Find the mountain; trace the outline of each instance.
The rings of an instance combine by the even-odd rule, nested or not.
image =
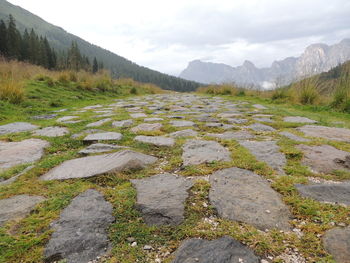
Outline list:
[[[150,69],[136,64],[120,56],[102,48],[92,44],[74,35],[67,32],[63,29],[47,22],[39,17],[20,7],[12,4],[4,0],[0,0],[0,18],[7,22],[9,14],[12,14],[20,31],[24,31],[25,28],[29,29],[33,28],[38,35],[46,36],[51,46],[60,51],[67,50],[71,45],[72,41],[76,41],[82,54],[83,54],[89,57],[91,62],[95,56],[99,61],[103,61],[105,68],[110,69],[113,77],[117,77],[132,78],[138,81],[148,83],[152,83],[157,85],[164,89],[180,91],[193,91],[200,85],[192,81],[185,80],[165,74]]]
[[[251,61],[245,61],[242,66],[234,67],[224,64],[208,62],[203,62],[199,60],[195,60],[189,63],[188,67],[180,74],[180,77],[189,80],[205,83],[215,83],[217,84],[231,82],[241,85],[270,86],[273,82],[282,85],[288,84],[296,80],[300,79],[320,73],[325,72],[350,59],[350,39],[344,39],[339,43],[329,46],[325,44],[314,44],[307,47],[300,57],[289,57],[283,60],[273,62],[269,68],[257,68]]]

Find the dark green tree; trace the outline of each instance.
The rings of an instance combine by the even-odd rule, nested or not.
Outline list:
[[[7,28],[5,22],[2,20],[0,20],[0,55],[7,56],[8,52],[8,47],[7,32]]]
[[[7,32],[8,50],[8,54],[9,58],[16,59],[20,59],[21,52],[21,36],[19,32],[16,27],[15,20],[12,15],[9,15],[9,20]]]
[[[98,72],[99,69],[98,64],[96,57],[94,57],[92,71],[94,74]]]

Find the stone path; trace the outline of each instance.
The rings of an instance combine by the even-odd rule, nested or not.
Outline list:
[[[27,216],[38,203],[45,201],[44,197],[19,194],[13,197],[12,182],[22,194],[30,191],[23,186],[37,180],[54,182],[39,182],[49,186],[42,195],[52,199],[49,187],[76,183],[92,188],[78,195],[61,211],[60,218],[50,224],[53,231],[44,251],[45,262],[98,262],[98,257],[108,254],[111,243],[107,237],[118,235],[124,239],[124,232],[110,234],[108,228],[114,220],[113,214],[125,202],[134,202],[134,200],[120,200],[110,203],[105,200],[104,195],[110,200],[124,191],[136,191],[137,196],[131,212],[143,217],[136,219],[150,226],[162,240],[167,231],[157,230],[162,228],[181,233],[183,237],[182,227],[187,228],[187,218],[194,225],[189,237],[202,236],[200,228],[212,219],[203,218],[215,210],[213,218],[224,218],[227,224],[239,223],[254,227],[270,238],[271,228],[280,231],[282,235],[294,228],[293,205],[284,204],[280,195],[270,185],[276,180],[282,179],[287,161],[277,142],[286,150],[286,145],[296,148],[303,152],[303,160],[292,160],[309,167],[316,178],[322,174],[333,174],[335,170],[350,173],[350,155],[346,143],[350,141],[350,129],[319,126],[315,120],[299,116],[283,116],[270,107],[238,101],[233,102],[219,97],[207,97],[190,94],[162,94],[116,100],[108,105],[95,105],[36,116],[29,118],[33,123],[19,122],[0,126],[0,172],[16,166],[22,164],[35,163],[21,173],[6,171],[18,175],[10,177],[0,175],[0,188],[12,198],[0,198],[0,226],[7,234],[6,222]],[[231,237],[225,236],[213,240],[189,239],[184,241],[174,254],[174,263],[269,262],[256,256],[253,250]],[[311,198],[315,201],[350,206],[350,180],[339,183],[320,183],[295,186],[300,198]],[[325,249],[340,262],[348,262],[350,230],[346,227],[329,229],[322,238]],[[259,161],[264,162],[278,173],[279,177],[271,176],[269,180],[248,170],[241,169],[236,166],[254,170],[254,166],[236,157],[242,150],[237,143],[244,147]],[[45,153],[64,154],[61,148],[70,150],[73,157],[48,170],[44,170],[51,161],[51,156],[37,164]],[[151,243],[144,246],[144,251],[153,263],[154,256],[162,250],[174,251],[173,240],[169,240],[171,247],[167,248],[167,242],[160,248]],[[143,242],[139,235],[131,232],[134,237],[125,237],[133,241],[129,243],[131,249]],[[203,175],[209,195],[203,188],[202,182],[193,179],[198,175]],[[195,210],[201,217],[198,222],[192,222],[191,214]],[[83,179],[106,174],[111,176],[91,180]],[[237,235],[245,239],[244,226]],[[123,190],[118,189],[121,175],[123,179]],[[154,168],[138,172],[133,170],[150,167]],[[320,145],[319,137],[329,140]],[[215,223],[211,222],[212,231],[217,231]],[[35,136],[45,136],[45,140],[34,139]],[[297,131],[302,132],[307,138],[296,135]],[[147,150],[155,154],[158,158],[148,155]],[[75,134],[61,138],[53,138],[67,135],[71,132]],[[105,184],[104,179],[116,178]],[[26,172],[35,167],[32,174]],[[122,261],[125,255],[117,255]],[[209,237],[211,233],[205,232],[204,236]],[[133,230],[128,225],[124,229]],[[294,258],[290,262],[300,262]],[[67,179],[72,181],[60,182]]]
[[[184,219],[184,203],[189,194],[187,192],[194,183],[190,180],[170,174],[160,174],[149,178],[136,180],[131,180],[137,191],[137,200],[136,207],[142,212],[145,222],[150,225],[162,225],[166,224],[177,225],[181,223]]]
[[[56,262],[60,260],[66,260],[67,263],[85,263],[94,260],[108,252],[110,245],[108,237],[107,229],[115,219],[112,214],[112,205],[105,201],[104,197],[96,190],[90,189],[79,195],[75,198],[72,201],[61,213],[59,220],[53,223],[51,227],[54,231],[48,243],[45,248],[44,255],[46,262]]]

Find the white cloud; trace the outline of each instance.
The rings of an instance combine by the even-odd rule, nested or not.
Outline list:
[[[179,0],[175,1],[153,0],[144,1],[140,0],[117,1],[111,0],[94,1],[90,0],[64,0],[58,1],[36,0],[10,0],[12,4],[17,4],[56,25],[93,43],[110,50],[137,63],[166,73],[177,74],[192,60],[204,58],[209,61],[220,62],[235,66],[241,64],[245,59],[250,60],[258,66],[268,66],[273,60],[299,55],[307,45],[317,42],[333,43],[350,36],[350,2],[346,0],[279,0]]]

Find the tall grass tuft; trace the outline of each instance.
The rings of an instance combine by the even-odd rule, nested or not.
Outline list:
[[[350,113],[350,72],[345,72],[341,75],[340,79],[337,84],[336,87],[333,97],[333,102],[332,100],[331,106],[341,111],[347,112]]]
[[[9,102],[14,104],[18,104],[24,100],[24,89],[23,82],[14,80],[9,78],[5,78],[7,79],[1,79],[0,82],[0,100],[8,101]]]
[[[317,101],[320,96],[320,95],[317,89],[317,84],[315,80],[311,79],[304,79],[300,84],[299,90],[298,94],[299,102],[304,105],[314,105]]]

